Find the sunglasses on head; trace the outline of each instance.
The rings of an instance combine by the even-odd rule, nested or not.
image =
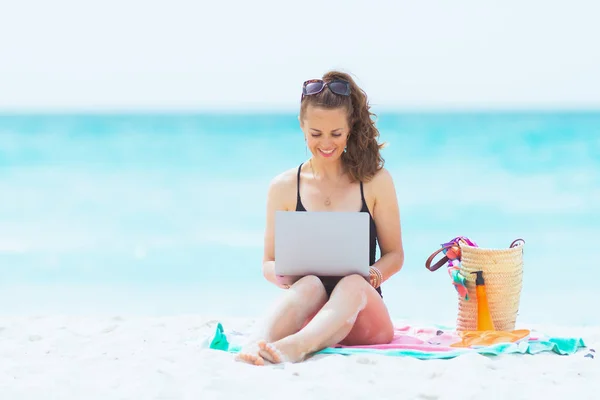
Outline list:
[[[345,96],[349,96],[351,92],[350,87],[350,83],[346,81],[338,79],[326,82],[321,79],[312,79],[304,82],[302,90],[302,95],[301,99],[308,95],[314,95],[319,93],[327,86],[331,92],[336,94]]]

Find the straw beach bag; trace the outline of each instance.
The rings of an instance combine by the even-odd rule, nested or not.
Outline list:
[[[523,281],[523,256],[524,240],[520,239],[514,240],[508,248],[493,249],[480,247],[466,237],[458,237],[449,242],[442,244],[441,248],[432,254],[426,261],[426,268],[433,272],[448,262],[448,271],[458,292],[458,312],[456,330],[461,331],[477,331],[477,299],[475,289],[476,271],[482,271],[490,310],[495,329],[499,331],[511,331],[515,329],[520,300]],[[433,259],[440,253],[444,254],[443,258],[432,266]]]

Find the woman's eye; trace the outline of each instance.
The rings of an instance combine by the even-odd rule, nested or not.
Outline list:
[[[312,134],[312,137],[316,137],[314,138],[319,137],[322,135],[320,134]]]

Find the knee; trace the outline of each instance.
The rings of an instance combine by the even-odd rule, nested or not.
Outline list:
[[[316,276],[312,275],[308,275],[300,279],[292,286],[293,290],[303,296],[310,297],[322,296],[326,294],[325,288],[321,280]]]
[[[360,310],[364,309],[366,307],[368,295],[368,288],[369,284],[363,276],[357,274],[353,274],[342,278],[336,286],[335,291],[339,293],[343,293],[347,298],[348,301],[351,298],[355,299],[356,303]]]
[[[355,289],[361,288],[369,285],[368,281],[362,276],[357,274],[354,274],[350,275],[343,277],[337,285],[341,285],[345,287],[351,287]]]

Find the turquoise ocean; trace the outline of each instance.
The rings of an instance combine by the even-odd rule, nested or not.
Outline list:
[[[308,159],[296,113],[273,113],[0,115],[0,314],[186,314],[258,317],[282,291],[263,280],[261,272],[262,246],[267,186],[275,175]],[[588,112],[380,112],[377,123],[386,146],[382,153],[395,182],[400,206],[406,261],[401,272],[383,285],[384,298],[393,317],[453,323],[458,301],[445,269],[429,272],[423,262],[440,244],[458,235],[468,236],[483,247],[506,247],[516,238],[526,239],[524,282],[519,321],[558,324],[597,324],[600,271],[600,113]]]

